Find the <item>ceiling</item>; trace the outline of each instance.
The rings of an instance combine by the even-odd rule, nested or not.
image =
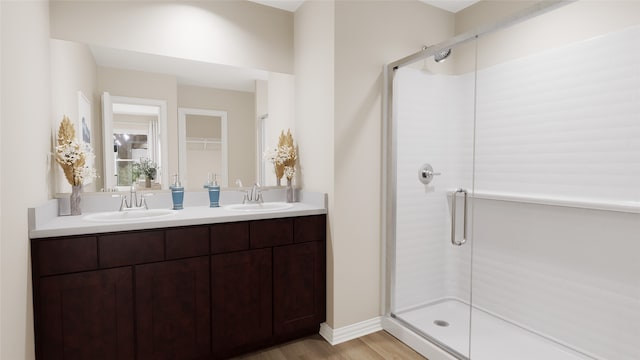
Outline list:
[[[455,13],[481,0],[418,0],[424,3],[449,11]],[[305,0],[248,0],[253,2],[273,7],[292,12],[295,12],[298,8]]]
[[[455,13],[480,1],[481,0],[418,0],[427,4]]]

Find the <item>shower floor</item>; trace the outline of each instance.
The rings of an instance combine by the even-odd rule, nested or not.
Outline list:
[[[557,360],[583,360],[592,358],[580,354],[554,342],[480,310],[473,308],[471,354],[473,360],[538,360],[542,359]],[[446,300],[419,308],[396,313],[396,318],[401,320],[463,355],[469,358],[469,322],[470,310],[469,305],[457,300]],[[445,321],[449,326],[438,326],[434,322]]]

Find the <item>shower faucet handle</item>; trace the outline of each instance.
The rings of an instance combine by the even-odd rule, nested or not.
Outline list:
[[[440,172],[436,172],[438,173],[428,170],[423,170],[422,173],[423,177],[432,176],[441,175],[441,173]]]
[[[441,173],[439,172],[435,172],[434,173],[433,168],[430,164],[426,163],[427,164],[422,165],[418,172],[418,177],[420,182],[426,185],[430,183],[433,180],[434,176],[441,175]]]

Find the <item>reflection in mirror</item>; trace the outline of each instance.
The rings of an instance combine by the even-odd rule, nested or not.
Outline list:
[[[180,173],[182,183],[187,182],[202,192],[201,183],[207,178],[197,173],[193,179],[186,170],[180,168],[181,151],[178,130],[178,108],[224,110],[227,114],[227,169],[214,170],[209,166],[201,171],[220,173],[226,176],[220,185],[233,187],[237,178],[247,185],[257,182],[272,187],[276,182],[272,167],[263,162],[264,149],[273,145],[282,129],[293,128],[294,75],[220,64],[210,63],[120,49],[107,48],[91,44],[51,39],[52,74],[57,75],[52,84],[55,119],[74,112],[78,107],[78,90],[82,91],[93,102],[92,132],[98,177],[90,190],[117,190],[118,183],[127,185],[131,180],[124,179],[131,174],[123,163],[137,159],[136,154],[114,153],[113,121],[105,111],[113,112],[112,106],[104,106],[100,115],[100,97],[104,92],[139,99],[158,99],[163,101],[167,131],[162,131],[157,162],[160,170],[157,182],[166,190],[173,174]],[[58,192],[68,191],[64,182],[56,179]],[[118,174],[115,160],[120,155],[123,170]],[[143,145],[131,145],[131,149],[141,149]],[[151,134],[147,133],[148,148]],[[109,131],[103,132],[105,126],[110,127]]]
[[[179,155],[180,176],[183,180],[183,185],[187,191],[195,191],[200,190],[209,178],[209,174],[215,174],[218,184],[223,187],[228,186],[227,137],[227,112],[223,111],[189,108],[178,108]]]
[[[103,101],[104,169],[105,188],[113,190],[125,190],[136,182],[149,177],[151,181],[142,187],[149,185],[153,189],[167,188],[167,172],[162,170],[167,168],[166,109],[166,102],[161,100],[145,99],[115,96],[105,92],[102,97]],[[145,161],[159,165],[155,176],[142,174],[138,172],[135,165]]]

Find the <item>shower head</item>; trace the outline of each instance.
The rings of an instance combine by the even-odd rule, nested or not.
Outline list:
[[[434,61],[437,63],[439,63],[443,61],[448,58],[448,57],[451,53],[451,48],[444,50],[434,55]]]
[[[439,63],[443,61],[448,58],[448,57],[451,53],[451,48],[447,49],[445,49],[441,51],[438,53],[434,54],[434,61],[437,63]],[[431,47],[432,46],[423,46],[422,50],[424,51]]]

